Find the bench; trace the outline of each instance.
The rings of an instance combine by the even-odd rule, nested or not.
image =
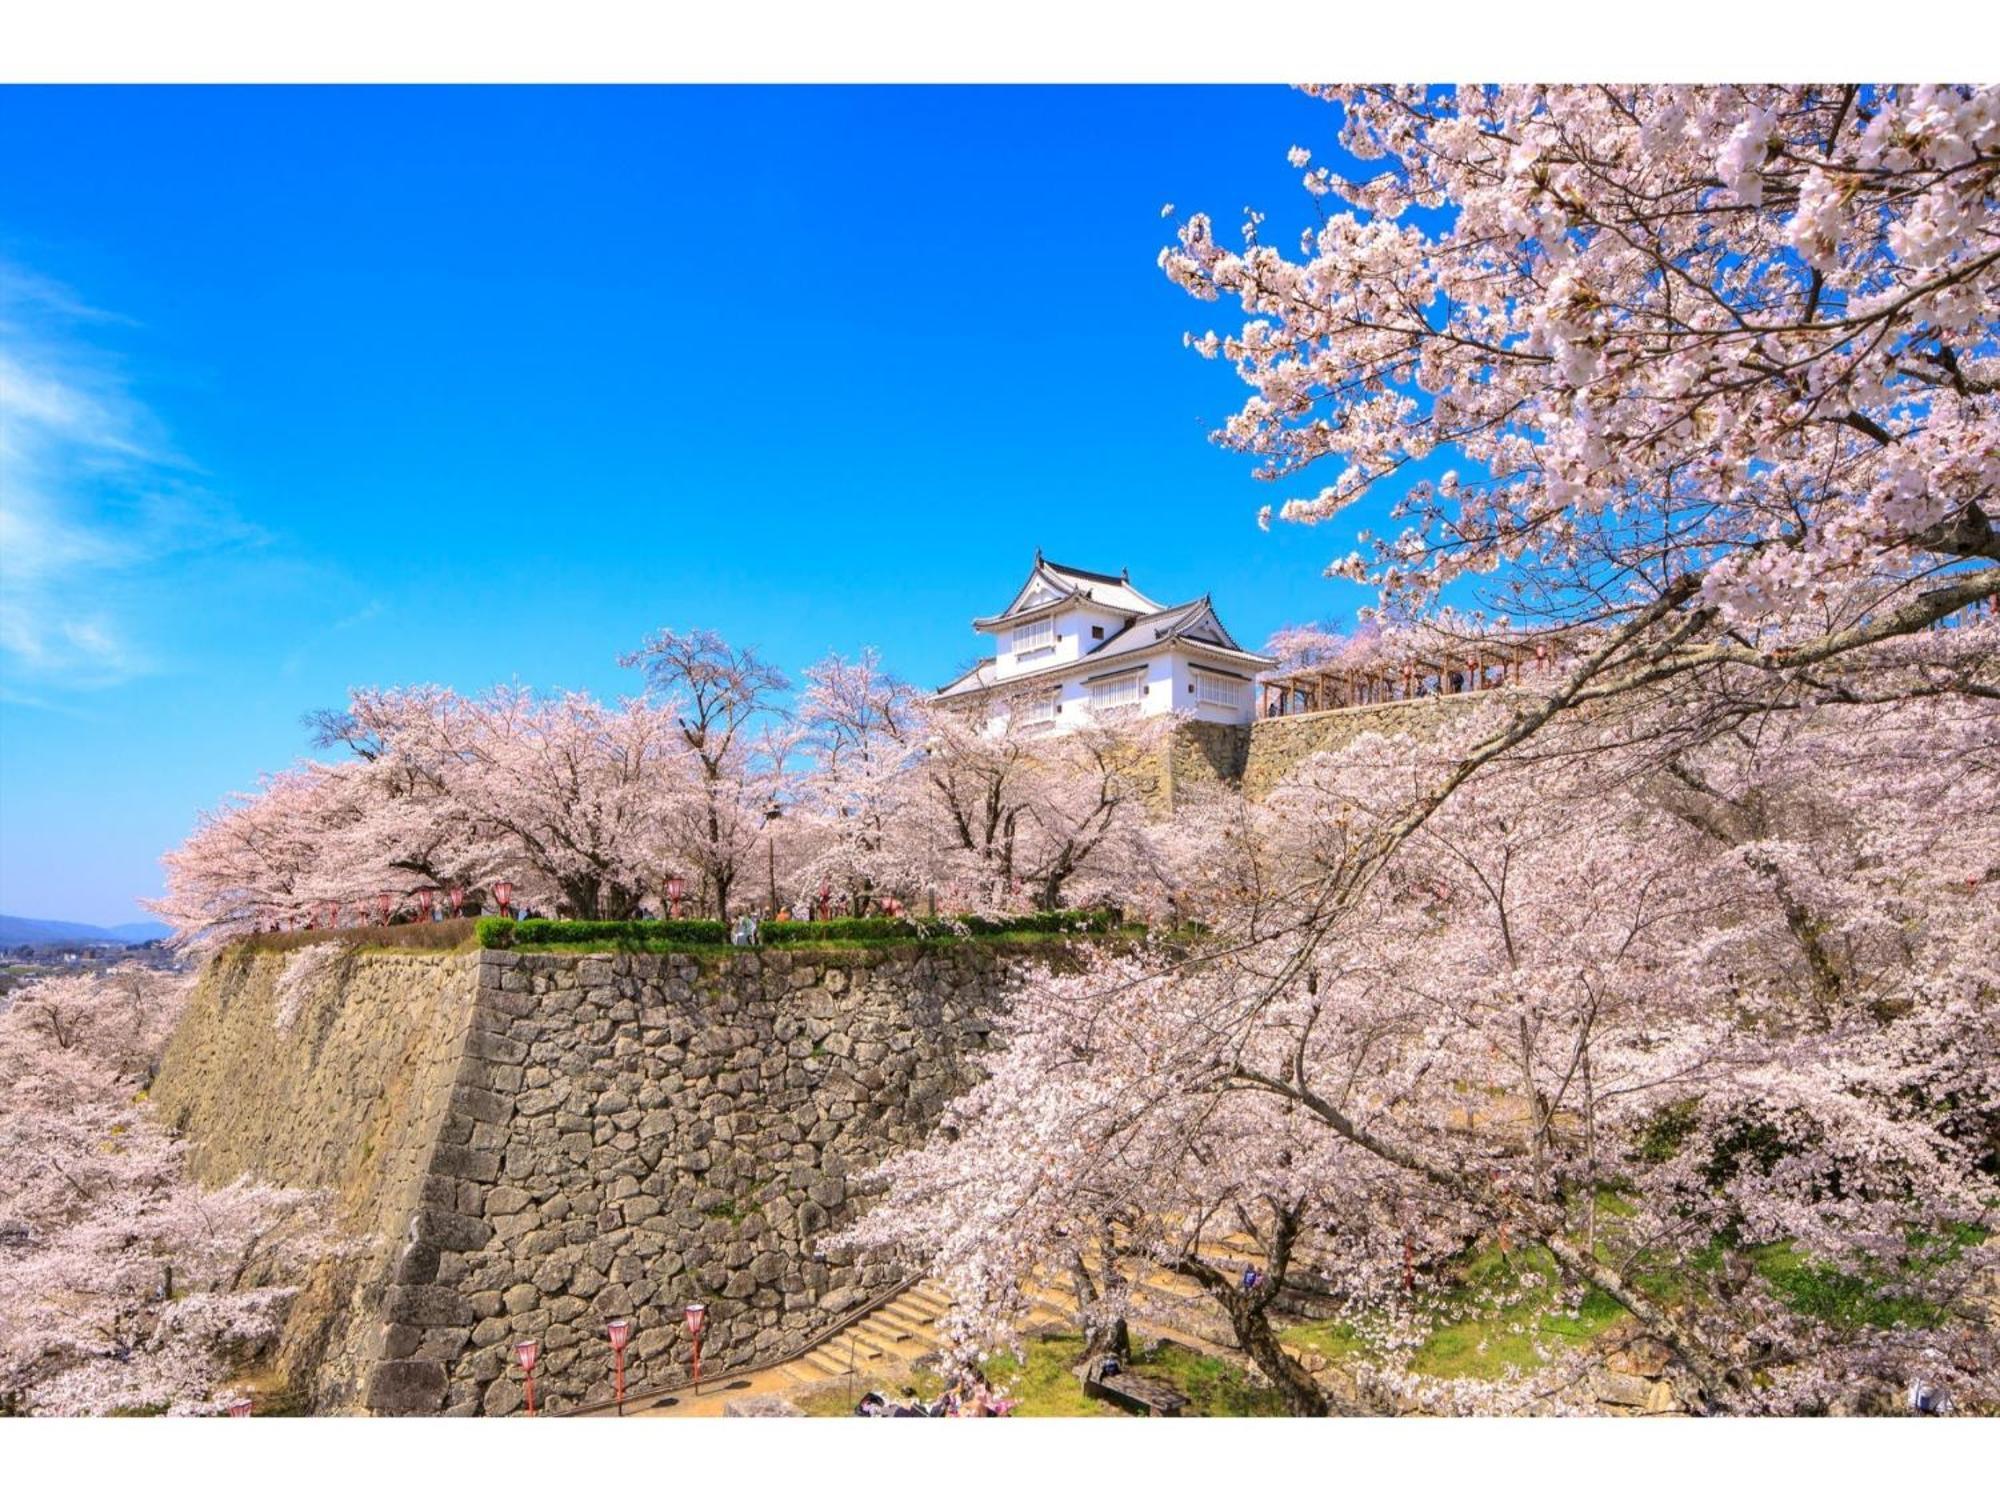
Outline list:
[[[1187,1395],[1165,1380],[1122,1369],[1109,1373],[1105,1372],[1101,1360],[1094,1360],[1086,1368],[1082,1378],[1084,1395],[1107,1400],[1127,1409],[1151,1416],[1175,1417],[1190,1403]]]

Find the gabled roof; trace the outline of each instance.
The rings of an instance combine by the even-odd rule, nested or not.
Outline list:
[[[1236,659],[1238,665],[1252,672],[1275,665],[1275,659],[1246,651],[1223,626],[1208,595],[1196,600],[1152,611],[1132,620],[1125,628],[1082,657],[1050,665],[1005,679],[1004,687],[1082,672],[1095,676],[1127,664],[1136,666],[1145,653],[1174,644]],[[987,660],[938,690],[938,697],[952,697],[985,691],[996,686],[995,663]]]
[[[993,630],[1012,619],[1073,601],[1099,607],[1113,614],[1142,615],[1158,612],[1162,607],[1131,584],[1128,572],[1113,576],[1049,562],[1038,549],[1032,570],[1007,607],[997,614],[974,620],[974,629]]]

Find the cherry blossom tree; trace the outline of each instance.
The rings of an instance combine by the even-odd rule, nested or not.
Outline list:
[[[1289,257],[1250,214],[1239,249],[1224,248],[1206,214],[1188,218],[1161,266],[1197,298],[1239,300],[1248,318],[1238,333],[1190,339],[1203,354],[1230,360],[1253,393],[1217,436],[1277,480],[1333,464],[1332,481],[1279,507],[1288,521],[1323,523],[1386,491],[1404,529],[1336,562],[1330,572],[1377,585],[1386,603],[1416,615],[1457,579],[1490,579],[1497,609],[1520,622],[1598,626],[1602,636],[1548,692],[1466,753],[1473,764],[1522,744],[1555,714],[1715,664],[1798,672],[1944,619],[2000,591],[2000,538],[1991,519],[2000,427],[1995,371],[2000,89],[1727,85],[1314,89],[1356,171],[1316,165],[1303,145],[1289,155],[1324,214]],[[1390,845],[1429,814],[1445,784],[1384,833]]]
[[[1148,860],[1142,832],[1157,782],[1156,757],[1171,726],[1166,718],[1136,718],[1109,724],[1086,723],[1052,735],[1007,718],[997,728],[951,708],[933,708],[927,716],[922,769],[927,799],[905,823],[905,834],[922,829],[926,864],[941,864],[954,890],[972,893],[971,906],[1004,906],[1020,898],[1042,909],[1060,908],[1066,899],[1113,900],[1138,884]]]
[[[682,633],[663,628],[636,650],[620,658],[621,665],[642,670],[650,686],[676,702],[675,722],[695,769],[692,797],[671,809],[679,827],[672,841],[694,864],[721,919],[731,916],[731,895],[744,864],[772,815],[784,769],[783,760],[756,752],[757,726],[777,716],[776,696],[789,686],[785,676],[750,649],[732,646],[711,630]]]
[[[888,1166],[889,1193],[855,1242],[947,1276],[960,1302],[966,1348],[989,1347],[1016,1323],[1022,1281],[1104,1241],[1201,1284],[1295,1410],[1312,1405],[1239,1284],[1220,1275],[1206,1246],[1260,1256],[1275,1283],[1305,1267],[1379,1337],[1360,1395],[1483,1410],[1562,1400],[1578,1361],[1556,1351],[1542,1381],[1438,1389],[1406,1367],[1441,1279],[1471,1246],[1546,1254],[1566,1304],[1597,1291],[1675,1355],[1695,1404],[1707,1410],[1823,1411],[1860,1383],[1948,1377],[1962,1404],[1991,1403],[1995,1328],[1982,1288],[1995,1272],[1992,1143],[2000,1112],[2000,847],[1989,809],[2000,804],[2000,734],[1989,627],[1901,645],[1876,667],[1883,691],[1744,692],[1732,724],[1727,693],[1705,687],[1706,715],[1687,716],[1681,692],[1563,722],[1527,752],[1490,761],[1379,860],[1379,829],[1493,728],[1478,715],[1416,735],[1368,737],[1305,766],[1250,819],[1257,842],[1213,944],[1041,982],[1022,1000],[990,1080],[948,1110],[952,1149],[914,1153]],[[1984,662],[1988,692],[1926,691],[1943,655]],[[1798,1259],[1809,1296],[1744,1269],[1773,1248]],[[1377,869],[1327,916],[1328,871],[1360,860]]]
[[[935,811],[924,806],[925,784],[918,765],[940,748],[917,690],[883,670],[877,652],[868,648],[852,663],[835,654],[808,668],[796,711],[807,765],[795,788],[797,812],[815,820],[821,837],[798,871],[812,902],[820,885],[842,892],[851,911],[863,911],[879,890],[905,899],[917,890],[934,890],[935,871],[925,871],[925,819]]]
[[[1292,258],[1264,241],[1254,213],[1239,251],[1222,248],[1206,215],[1191,217],[1161,265],[1197,297],[1239,299],[1252,320],[1237,335],[1195,339],[1202,353],[1231,359],[1254,393],[1219,436],[1281,478],[1328,459],[1340,470],[1317,494],[1285,503],[1285,519],[1321,523],[1442,454],[1462,461],[1441,480],[1408,480],[1396,512],[1410,527],[1336,569],[1420,602],[1458,576],[1509,566],[1514,600],[1538,613],[1650,621],[1699,615],[1702,625],[1751,630],[1854,581],[1890,587],[1858,634],[1870,639],[1910,630],[1993,591],[1992,568],[1932,574],[1955,563],[2000,561],[1990,513],[1995,476],[1996,177],[2000,177],[2000,89],[1938,87],[1726,87],[1323,88],[1340,144],[1363,171],[1310,167],[1303,182],[1330,210]],[[1744,651],[1708,629],[1683,631],[1678,647],[1700,661]],[[1828,631],[1787,649],[1811,655],[1848,645]]]
[[[40,980],[24,988],[0,1018],[0,1400],[30,1414],[81,1415],[126,1411],[214,1414],[224,1404],[222,1388],[238,1366],[273,1347],[295,1288],[285,1283],[315,1257],[339,1250],[318,1227],[318,1199],[245,1181],[211,1191],[192,1184],[183,1173],[182,1148],[134,1099],[147,1084],[185,993],[186,979],[133,965],[102,973]]]

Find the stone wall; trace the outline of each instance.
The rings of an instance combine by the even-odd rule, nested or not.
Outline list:
[[[962,943],[861,950],[760,949],[726,955],[560,954],[354,955],[328,965],[327,993],[279,1031],[281,955],[235,953],[219,959],[169,1053],[155,1096],[193,1136],[195,1169],[211,1180],[247,1170],[275,1181],[334,1188],[348,1227],[375,1233],[375,1245],[307,1300],[286,1337],[293,1371],[323,1410],[504,1415],[522,1399],[511,1346],[525,1336],[539,1340],[538,1395],[554,1411],[610,1395],[606,1317],[628,1315],[636,1325],[626,1364],[632,1389],[671,1379],[686,1368],[685,1303],[708,1305],[704,1365],[717,1370],[793,1351],[896,1278],[890,1267],[860,1265],[819,1243],[865,1205],[855,1177],[923,1138],[945,1100],[968,1084],[1019,961],[1000,946]]]
[[[1445,716],[1491,705],[1502,695],[1496,692],[1425,698],[1261,719],[1249,727],[1241,779],[1242,790],[1253,800],[1265,797],[1290,770],[1315,753],[1338,749],[1367,733],[1425,733]]]
[[[204,1181],[225,1182],[242,1175],[329,1192],[333,1224],[357,1243],[357,1253],[315,1271],[295,1306],[278,1354],[279,1374],[318,1407],[338,1410],[356,1403],[376,1353],[375,1305],[418,1201],[459,1067],[479,972],[475,956],[361,951],[336,942],[310,950],[310,957],[238,946],[210,960],[168,1048],[150,1095],[163,1120],[189,1136],[191,1169]]]

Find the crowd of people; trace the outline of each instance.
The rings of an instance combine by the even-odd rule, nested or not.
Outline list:
[[[904,1388],[901,1399],[894,1401],[879,1391],[869,1391],[856,1406],[855,1415],[865,1417],[999,1417],[1011,1415],[1019,1401],[1001,1397],[983,1378],[969,1377],[955,1382],[933,1401],[925,1402],[918,1398],[913,1388]]]

